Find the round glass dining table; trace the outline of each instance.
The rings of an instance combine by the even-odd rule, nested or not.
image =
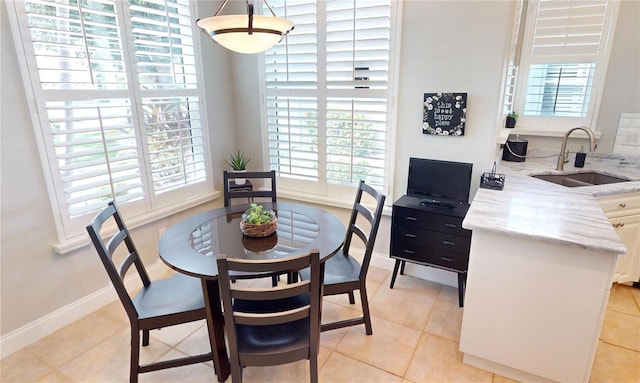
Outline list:
[[[249,208],[248,204],[230,206],[196,214],[168,228],[159,241],[158,248],[160,258],[171,268],[179,272],[201,279],[210,341],[213,357],[214,368],[219,382],[224,382],[231,372],[225,345],[223,318],[218,285],[217,255],[224,254],[230,257],[253,259],[271,259],[297,255],[318,249],[322,263],[338,252],[342,245],[346,232],[345,226],[339,218],[323,209],[302,204],[282,202],[275,203],[261,202],[265,210],[274,210],[278,220],[276,232],[269,236],[258,238],[248,237],[241,232],[240,225],[242,213]]]
[[[168,228],[158,243],[159,256],[168,266],[179,272],[201,278],[216,279],[218,274],[216,260],[217,254],[223,254],[235,258],[262,259],[279,258],[297,255],[315,249],[319,251],[322,262],[336,253],[342,245],[346,233],[344,224],[334,215],[320,208],[302,204],[282,202],[274,203],[259,203],[267,210],[274,210],[278,220],[277,231],[270,236],[258,238],[250,237],[243,234],[240,228],[241,214],[249,208],[248,204],[230,206],[201,213],[188,218]]]

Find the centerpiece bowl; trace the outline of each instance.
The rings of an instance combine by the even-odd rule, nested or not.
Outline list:
[[[245,211],[242,215],[242,218],[240,222],[240,227],[244,235],[251,237],[265,237],[274,233],[277,228],[277,218],[274,212],[270,210],[264,210],[263,206],[253,203],[250,208]]]

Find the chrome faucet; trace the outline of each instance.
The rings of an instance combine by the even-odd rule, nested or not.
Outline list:
[[[563,171],[564,162],[565,163],[569,162],[567,158],[569,153],[566,151],[567,141],[570,134],[576,130],[582,130],[587,133],[590,143],[590,150],[591,152],[595,151],[597,146],[595,136],[593,131],[587,127],[583,126],[577,126],[568,130],[565,134],[563,138],[561,149],[558,158],[556,170]]]

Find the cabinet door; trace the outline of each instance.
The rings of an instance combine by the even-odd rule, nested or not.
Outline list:
[[[640,277],[640,221],[636,215],[613,218],[610,219],[614,228],[627,249],[627,254],[619,256],[614,277],[614,280],[620,283],[638,281]]]

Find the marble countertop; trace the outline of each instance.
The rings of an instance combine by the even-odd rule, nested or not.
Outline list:
[[[533,150],[527,154],[526,162],[515,162],[499,161],[496,173],[506,174],[504,190],[494,190],[479,188],[471,203],[470,208],[463,222],[463,227],[472,230],[485,230],[542,241],[605,251],[618,254],[626,253],[626,249],[594,197],[635,192],[640,192],[640,158],[621,155],[587,153],[585,165],[582,169],[573,167],[574,156],[572,153],[562,172],[556,170],[557,153]],[[596,171],[631,180],[626,182],[602,185],[571,188],[531,177],[534,174],[563,174]]]

